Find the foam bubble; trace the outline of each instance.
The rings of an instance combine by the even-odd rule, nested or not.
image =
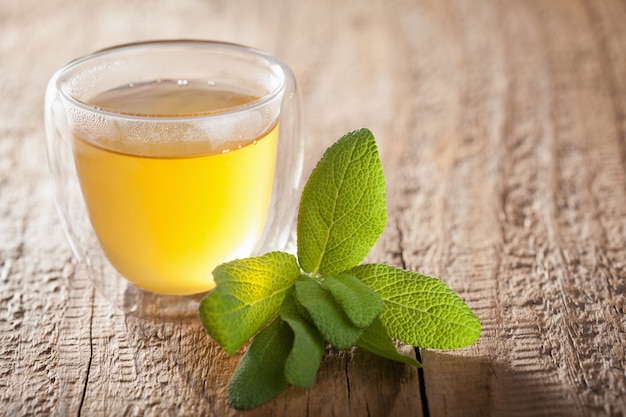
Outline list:
[[[236,111],[204,116],[173,118],[130,117],[96,110],[76,105],[68,106],[68,119],[73,131],[80,137],[99,146],[120,152],[154,156],[175,156],[219,152],[225,149],[234,149],[253,142],[272,128],[278,119],[280,106],[279,97],[263,104]]]

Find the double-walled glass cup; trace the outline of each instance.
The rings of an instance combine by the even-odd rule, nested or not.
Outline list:
[[[98,291],[122,310],[157,317],[178,317],[196,313],[198,298],[214,287],[212,270],[223,262],[275,250],[285,250],[292,235],[302,168],[301,101],[293,73],[284,63],[262,51],[227,43],[183,40],[150,42],[124,45],[103,50],[69,63],[54,74],[46,91],[45,114],[49,164],[60,218],[72,250]]]

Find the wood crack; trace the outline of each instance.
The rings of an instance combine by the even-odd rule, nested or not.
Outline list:
[[[400,267],[403,269],[407,269],[407,264],[405,254],[405,246],[403,233],[402,228],[397,225],[396,223],[396,227],[398,238],[398,248],[397,255],[399,258]]]
[[[349,367],[350,361],[348,360],[346,360],[345,365],[346,385],[347,396],[348,400],[348,405],[350,402],[350,396],[351,392],[350,388]]]
[[[81,417],[83,408],[87,394],[88,389],[92,365],[94,352],[93,329],[93,321],[95,305],[94,306],[95,292],[93,288],[91,291],[91,304],[89,324],[89,343],[90,345],[89,358],[87,363],[85,379],[80,401],[78,408],[77,417]]]
[[[419,392],[422,410],[422,417],[430,417],[430,413],[428,404],[428,400],[426,390],[425,382],[424,367],[418,367],[417,369]],[[419,347],[414,347],[415,352],[416,360],[421,363],[422,363],[421,351]]]

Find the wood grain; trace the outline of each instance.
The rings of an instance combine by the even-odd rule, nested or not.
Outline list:
[[[424,408],[429,416],[620,416],[626,414],[626,6],[624,1],[542,0],[426,0],[320,1],[116,0],[72,2],[65,0],[0,2],[0,244],[0,415],[250,416],[421,416]],[[225,387],[241,353],[229,357],[204,333],[198,321],[156,322],[121,314],[93,290],[81,266],[74,263],[56,216],[47,170],[42,117],[44,88],[53,71],[73,58],[113,44],[157,38],[198,38],[223,40],[255,46],[278,55],[294,69],[304,97],[307,173],[326,147],[348,130],[366,126],[377,136],[388,184],[389,225],[367,261],[385,262],[440,277],[464,299],[482,320],[483,334],[475,346],[453,351],[422,350],[424,386],[420,388],[417,370],[376,358],[362,351],[328,352],[312,390],[290,388],[266,405],[246,413],[228,407]]]

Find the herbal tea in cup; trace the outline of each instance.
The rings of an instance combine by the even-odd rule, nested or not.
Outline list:
[[[46,100],[46,121],[50,167],[55,186],[57,206],[70,244],[98,289],[117,305],[129,306],[128,297],[139,289],[158,294],[185,295],[206,292],[214,286],[212,270],[222,262],[273,250],[284,250],[289,238],[297,204],[297,194],[302,164],[301,113],[299,96],[292,73],[277,59],[260,51],[231,44],[195,41],[166,41],[126,45],[105,50],[75,61],[58,71],[49,83]]]

